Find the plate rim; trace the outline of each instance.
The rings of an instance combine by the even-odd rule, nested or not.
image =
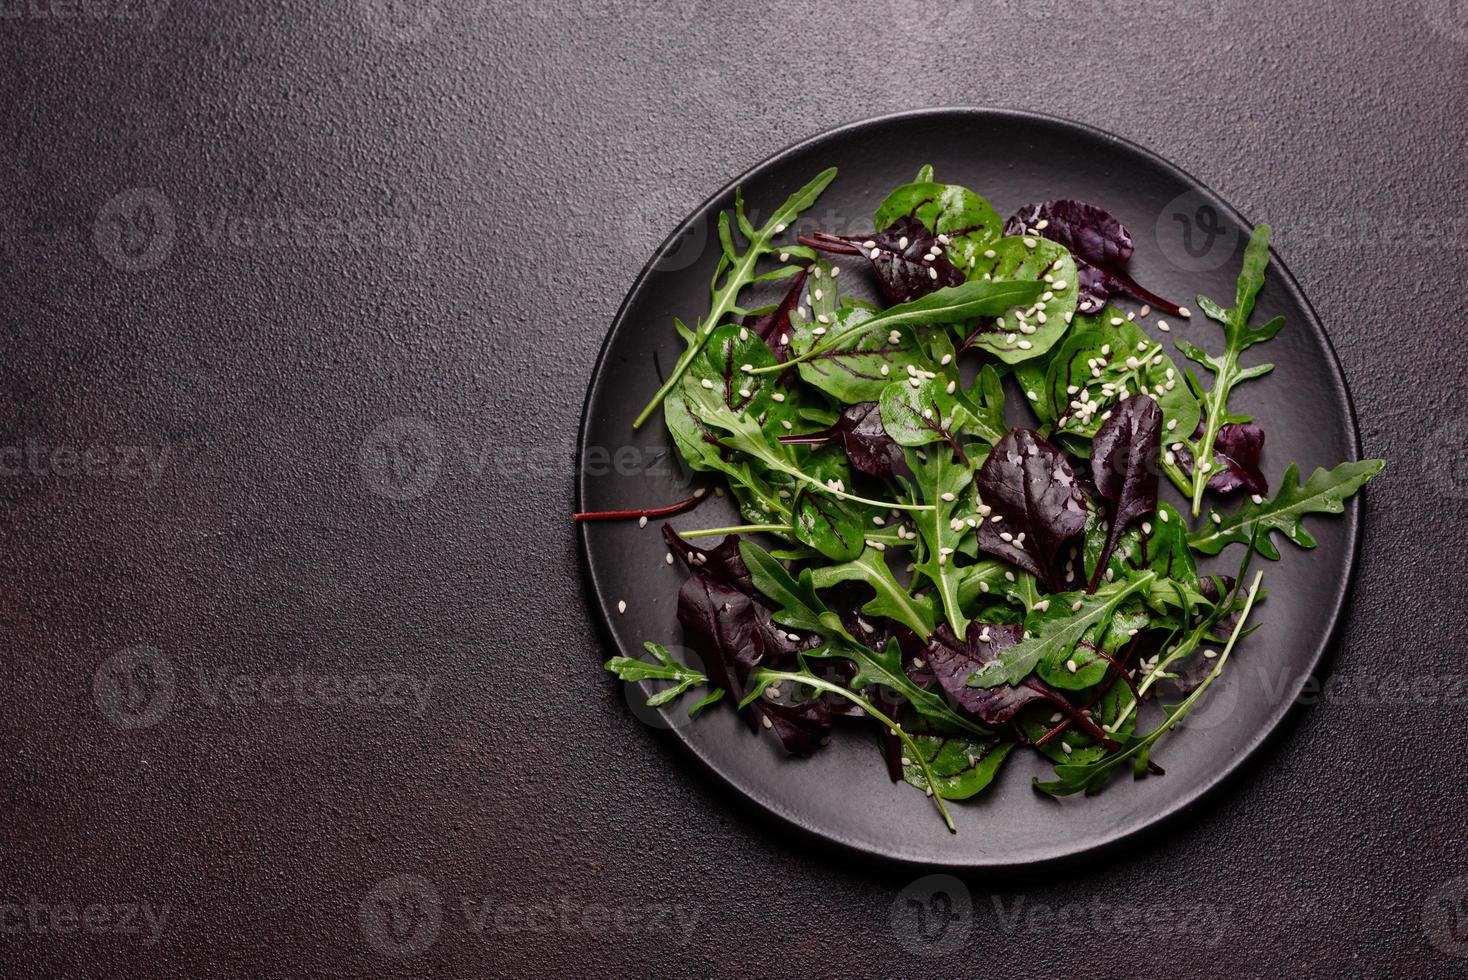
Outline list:
[[[719,778],[723,792],[733,792],[743,803],[819,841],[851,852],[909,867],[943,868],[985,872],[1012,870],[1036,871],[1134,845],[1145,831],[1172,821],[1212,797],[1272,739],[1300,706],[1297,699],[1310,679],[1317,678],[1328,654],[1337,649],[1346,608],[1357,578],[1364,525],[1360,493],[1350,498],[1338,519],[1346,522],[1346,573],[1328,613],[1328,625],[1310,654],[1306,669],[1293,681],[1266,722],[1250,733],[1232,762],[1213,773],[1192,792],[1174,799],[1143,823],[1119,832],[1109,832],[1078,847],[1062,847],[1026,860],[976,860],[956,854],[954,860],[937,860],[901,853],[823,831],[782,806],[753,794],[674,728],[668,734],[681,749]],[[1245,227],[1253,226],[1236,207],[1202,181],[1153,150],[1094,125],[1046,113],[993,106],[949,105],[896,111],[846,122],[788,144],[755,163],[721,186],[685,216],[654,251],[634,279],[610,321],[588,378],[576,439],[574,508],[581,511],[588,477],[583,461],[589,433],[592,396],[602,375],[613,340],[623,328],[629,307],[688,225],[706,216],[711,208],[754,175],[808,149],[865,130],[911,119],[950,116],[1046,124],[1076,130],[1140,155],[1220,205],[1228,215]],[[1363,458],[1358,416],[1343,365],[1329,333],[1306,293],[1271,243],[1269,250],[1274,277],[1301,306],[1311,327],[1322,339],[1332,386],[1345,401],[1351,462]],[[588,525],[576,529],[582,576],[591,586],[587,597],[604,643],[619,654],[625,654],[615,637],[608,609],[590,598],[601,593],[591,561]]]

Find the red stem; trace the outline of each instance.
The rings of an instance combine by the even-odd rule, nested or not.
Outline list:
[[[582,512],[571,515],[574,522],[633,519],[645,517],[650,518],[671,516],[692,509],[707,496],[706,489],[700,489],[687,499],[667,506],[647,509],[636,509],[594,512]]]

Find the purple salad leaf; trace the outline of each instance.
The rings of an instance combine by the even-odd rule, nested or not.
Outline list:
[[[801,244],[836,254],[863,255],[870,261],[883,294],[891,304],[908,302],[944,287],[957,286],[965,281],[965,275],[947,257],[943,242],[914,215],[897,217],[886,229],[864,236],[839,236],[822,233],[800,237]]]
[[[791,322],[791,313],[799,306],[810,271],[808,266],[797,277],[781,301],[773,310],[758,316],[752,315],[745,318],[743,326],[757,335],[770,349],[779,363],[788,359],[791,338],[796,334]]]
[[[1179,306],[1139,286],[1125,270],[1134,250],[1132,235],[1119,220],[1101,208],[1079,201],[1062,199],[1023,206],[1005,222],[1005,236],[1034,235],[1054,241],[1069,250],[1077,266],[1079,282],[1078,310],[1083,313],[1099,311],[1113,292],[1125,292],[1173,315],[1181,315]]]
[[[1024,707],[1039,701],[1048,702],[1064,713],[1100,742],[1113,744],[1092,719],[1082,714],[1063,694],[1031,675],[1018,685],[1003,684],[988,688],[971,687],[967,682],[970,676],[999,655],[1000,651],[1019,642],[1023,634],[1023,625],[1000,625],[974,622],[969,624],[965,637],[961,642],[945,623],[940,625],[928,642],[927,662],[940,685],[949,697],[984,724],[994,726],[1006,724]]]
[[[1260,462],[1265,436],[1264,430],[1254,422],[1242,423],[1226,423],[1221,426],[1215,439],[1213,458],[1215,463],[1206,488],[1220,494],[1228,494],[1240,490],[1257,495],[1268,495],[1268,483],[1260,468]],[[1193,457],[1186,443],[1180,443],[1181,447],[1173,450],[1180,468],[1190,478],[1193,473]],[[1195,439],[1204,432],[1201,420],[1194,434]]]
[[[888,435],[882,424],[878,401],[856,403],[846,407],[833,425],[827,429],[811,433],[780,437],[779,441],[786,445],[822,445],[834,441],[840,442],[853,468],[872,477],[891,477],[903,462],[902,448]]]
[[[773,700],[764,695],[751,707],[757,707],[766,724],[780,740],[786,751],[793,755],[808,756],[829,743],[831,739],[833,712],[824,698],[790,702],[783,700]]]
[[[1065,544],[1085,528],[1086,501],[1064,454],[1033,431],[1021,428],[1010,431],[994,448],[979,471],[977,485],[982,500],[993,512],[978,527],[978,548],[1032,573],[1054,591],[1060,591],[1055,573],[1056,558]]]
[[[1099,494],[1112,505],[1106,538],[1087,591],[1094,592],[1108,564],[1116,543],[1127,526],[1157,510],[1159,477],[1157,463],[1161,440],[1162,412],[1156,401],[1148,395],[1136,395],[1119,402],[1093,439],[1091,454],[1092,476]]]
[[[750,573],[739,553],[739,536],[733,534],[726,536],[720,544],[711,549],[701,549],[685,540],[670,525],[663,523],[662,533],[668,548],[679,557],[691,572],[700,571],[727,585],[749,596],[757,596]]]

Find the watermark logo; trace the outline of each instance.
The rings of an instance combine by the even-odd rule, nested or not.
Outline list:
[[[893,934],[904,950],[913,956],[935,959],[951,955],[966,946],[973,924],[972,894],[962,881],[951,875],[935,874],[918,879],[903,889],[892,902],[889,914],[889,922]]]
[[[1423,908],[1423,927],[1425,935],[1435,948],[1447,955],[1459,958],[1468,958],[1468,876],[1460,876],[1442,883],[1425,900]]]
[[[646,254],[650,247],[655,248],[667,232],[673,208],[665,199],[645,195],[624,213],[621,230],[625,246],[631,255]],[[671,272],[684,270],[696,263],[711,245],[711,226],[717,219],[716,215],[693,221],[683,228],[654,257],[651,267],[659,272]]]
[[[409,958],[424,952],[436,941],[442,926],[442,902],[435,886],[426,877],[416,874],[400,874],[382,880],[366,894],[359,906],[359,925],[363,936],[371,947],[380,953],[397,958]]]
[[[431,490],[437,482],[443,463],[442,441],[436,428],[423,420],[411,417],[398,417],[378,425],[364,440],[359,451],[359,469],[364,481],[373,492],[388,499],[401,502],[417,499]]]
[[[1423,0],[1423,12],[1428,23],[1435,32],[1447,39],[1460,44],[1468,44],[1468,0]]]
[[[123,730],[143,729],[155,725],[169,714],[176,696],[176,677],[171,663],[158,649],[148,646],[136,646],[122,650],[106,660],[93,675],[93,698],[99,710],[116,727]]]
[[[89,444],[84,447],[62,444],[49,444],[30,436],[23,444],[0,445],[0,477],[44,477],[104,479],[141,483],[151,488],[159,485],[164,470],[173,456],[173,447],[164,444],[157,447],[143,446]]]
[[[1468,499],[1468,417],[1457,417],[1449,420],[1437,429],[1432,438],[1425,444],[1422,457],[1423,471],[1426,484],[1440,494],[1451,499]]]
[[[154,30],[170,6],[170,0],[0,0],[0,23],[11,21],[76,23],[81,22],[140,25],[145,32]]]
[[[400,44],[417,42],[436,32],[444,18],[444,12],[435,0],[357,0],[358,8],[369,31],[387,41]]]
[[[177,227],[173,205],[159,190],[152,188],[134,188],[115,195],[100,210],[94,224],[93,233],[94,244],[100,256],[115,268],[126,273],[154,271],[170,258],[175,248]]]
[[[166,904],[155,908],[150,901],[132,902],[94,902],[80,906],[70,901],[53,902],[42,900],[39,896],[30,895],[24,900],[0,901],[0,935],[89,936],[111,936],[138,937],[142,946],[156,945],[167,924],[172,909]]]
[[[1160,212],[1155,225],[1155,237],[1161,253],[1177,268],[1194,272],[1208,271],[1219,268],[1232,259],[1239,241],[1239,233],[1225,218],[1216,205],[1199,192],[1190,190],[1171,200]]]

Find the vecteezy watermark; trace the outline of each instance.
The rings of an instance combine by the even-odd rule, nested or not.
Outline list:
[[[448,441],[436,425],[414,416],[399,416],[378,424],[364,435],[357,457],[358,471],[365,485],[374,493],[395,501],[412,501],[429,493],[449,474],[477,481],[493,477],[520,480],[529,478],[571,476],[646,476],[665,481],[671,491],[692,486],[694,474],[677,451],[654,432],[644,438],[651,442],[588,446],[579,454],[569,436],[526,443],[492,436]]]
[[[29,23],[88,23],[125,25],[147,31],[155,29],[170,6],[171,0],[0,0],[0,25],[10,22]]]
[[[153,646],[132,646],[113,655],[101,664],[93,676],[93,699],[101,714],[121,730],[149,728],[169,717],[177,703],[186,697],[193,710],[245,710],[257,708],[349,708],[409,712],[420,719],[427,709],[435,678],[402,671],[324,670],[297,665],[265,670],[243,670],[226,666],[199,668],[181,674],[169,657]]]
[[[356,0],[356,5],[363,21],[370,32],[392,43],[412,43],[423,39],[436,32],[445,17],[445,12],[439,0]]]
[[[961,881],[952,875],[936,874],[917,879],[908,885],[894,898],[889,911],[889,924],[893,935],[904,950],[914,956],[935,959],[951,955],[965,946],[973,926],[973,908],[971,892]]]
[[[395,958],[409,958],[426,951],[446,929],[477,937],[494,935],[621,936],[660,937],[683,946],[691,941],[701,919],[696,909],[670,902],[615,904],[577,899],[565,895],[528,902],[513,902],[486,895],[465,894],[445,896],[437,884],[423,874],[409,873],[386,877],[371,888],[359,903],[358,922],[363,939],[377,952]]]
[[[230,207],[208,208],[184,214],[167,195],[155,188],[131,188],[111,197],[99,210],[93,225],[93,244],[102,259],[125,274],[159,270],[181,247],[205,254],[248,253],[264,251],[316,251],[341,254],[371,251],[414,257],[422,255],[438,221],[437,216],[409,211],[359,212],[345,218],[333,210],[287,207],[244,213]]]
[[[400,502],[416,499],[431,490],[437,482],[443,463],[442,443],[438,430],[428,422],[412,417],[397,417],[378,425],[363,439],[358,456],[359,472],[369,489],[381,496]]]
[[[1144,924],[1148,935],[1163,939],[1174,939],[1215,949],[1223,940],[1234,913],[1232,906],[1207,903],[1147,905],[1111,902],[1098,895],[1085,900],[1055,904],[1033,901],[1023,894],[1010,899],[991,894],[990,900],[999,930],[1008,935],[1020,933],[1059,937],[1087,935],[1095,936],[1126,934]]]
[[[1448,40],[1462,44],[1468,44],[1468,0],[1420,0],[1423,13],[1428,23],[1434,31]]]
[[[105,445],[96,443],[80,446],[47,443],[32,437],[19,444],[0,445],[0,477],[80,477],[97,480],[108,479],[140,483],[151,488],[159,485],[163,471],[173,457],[173,448],[167,444],[156,446]]]
[[[401,874],[386,878],[376,884],[363,898],[359,905],[359,927],[364,938],[372,948],[383,954],[400,958],[412,957],[424,951],[436,941],[442,926],[443,908],[437,889],[431,881],[419,874]]]
[[[1460,876],[1443,882],[1428,895],[1424,902],[1422,912],[1423,931],[1430,943],[1443,954],[1459,958],[1468,958],[1468,876]]]
[[[1189,190],[1172,199],[1159,212],[1154,231],[1159,250],[1174,266],[1185,271],[1200,272],[1219,268],[1232,259],[1239,242],[1239,232],[1223,215],[1216,204],[1200,192]]]
[[[1453,499],[1468,499],[1468,415],[1447,419],[1422,447],[1422,466],[1426,485],[1445,497]]]
[[[142,945],[151,946],[157,943],[168,922],[171,910],[167,904],[156,907],[147,901],[101,902],[77,903],[70,901],[46,901],[35,895],[29,895],[22,899],[0,900],[0,935],[12,936],[25,935],[70,937],[75,936],[111,936],[136,937]]]

